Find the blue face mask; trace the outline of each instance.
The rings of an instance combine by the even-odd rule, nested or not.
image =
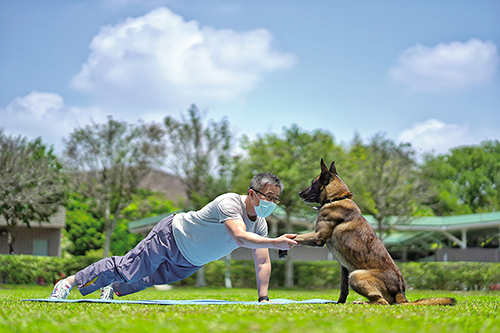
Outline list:
[[[276,206],[276,204],[272,202],[264,200],[261,200],[261,199],[257,197],[259,200],[259,204],[258,206],[254,206],[256,214],[260,217],[264,218],[269,216],[274,210]]]

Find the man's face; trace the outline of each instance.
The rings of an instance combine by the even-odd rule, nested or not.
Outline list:
[[[254,195],[253,199],[259,199],[254,201],[254,205],[258,206],[258,201],[261,200],[269,201],[275,203],[279,203],[280,190],[280,186],[271,185],[267,184],[262,190],[252,190]]]

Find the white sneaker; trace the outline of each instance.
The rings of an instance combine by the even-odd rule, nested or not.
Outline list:
[[[112,300],[114,296],[114,291],[111,284],[101,289],[101,294],[99,299],[110,300]]]
[[[72,287],[71,285],[67,283],[65,279],[64,279],[57,282],[52,292],[49,297],[49,299],[66,299],[71,291]]]

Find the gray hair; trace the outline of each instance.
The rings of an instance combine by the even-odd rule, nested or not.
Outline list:
[[[253,189],[259,191],[263,190],[266,185],[278,186],[280,189],[280,194],[281,194],[284,188],[284,186],[280,179],[272,173],[268,172],[263,172],[265,173],[260,173],[254,176],[251,181],[250,184],[249,189]]]

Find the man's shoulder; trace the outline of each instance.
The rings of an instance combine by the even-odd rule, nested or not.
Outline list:
[[[236,193],[229,192],[221,195],[217,197],[214,201],[218,202],[228,202],[241,203],[242,201],[242,196]]]
[[[234,193],[227,193],[220,196],[215,200],[214,199],[218,211],[223,215],[227,217],[237,218],[242,219],[245,211],[244,205],[244,201],[241,195]]]

